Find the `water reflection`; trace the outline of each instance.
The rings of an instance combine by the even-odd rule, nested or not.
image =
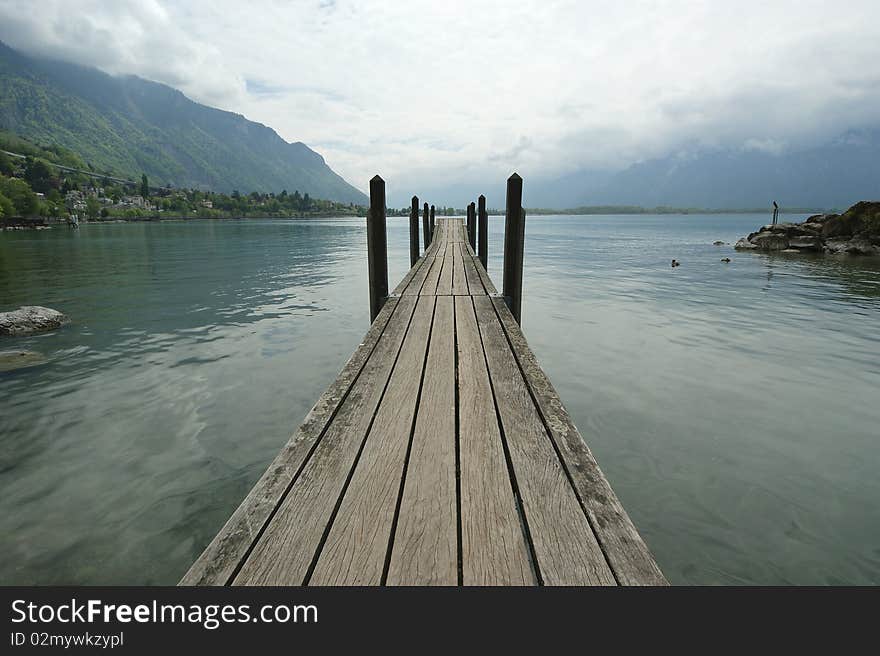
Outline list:
[[[708,583],[880,583],[880,482],[876,476],[880,334],[880,264],[868,260],[760,255],[711,245],[717,239],[731,243],[763,220],[758,216],[536,217],[527,222],[523,315],[525,334],[615,488],[672,581]],[[368,325],[365,234],[360,220],[232,221],[112,225],[0,235],[0,309],[35,303],[64,309],[75,323],[55,333],[16,340],[16,347],[46,354],[50,364],[0,374],[0,583],[174,583],[220,527],[360,341]],[[389,281],[396,284],[408,267],[406,219],[389,220]],[[502,218],[490,217],[490,274],[501,281]]]

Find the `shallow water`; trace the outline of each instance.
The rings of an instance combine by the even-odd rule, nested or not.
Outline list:
[[[880,443],[880,262],[866,260],[739,253],[711,244],[716,239],[732,242],[766,220],[760,216],[695,216],[529,217],[525,260],[523,326],[530,343],[667,576],[675,583],[880,583]],[[77,230],[0,233],[0,311],[35,303],[63,310],[74,322],[57,332],[0,342],[0,348],[40,351],[49,363],[0,375],[0,583],[174,583],[218,530],[347,359],[368,328],[365,237],[361,220],[337,219],[314,221],[233,221],[89,225]],[[409,264],[405,219],[389,219],[389,280],[393,288]],[[500,282],[502,219],[491,218],[490,274]]]

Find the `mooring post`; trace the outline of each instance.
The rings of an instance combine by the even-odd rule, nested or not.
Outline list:
[[[521,306],[524,236],[525,214],[522,208],[522,179],[517,173],[513,173],[507,182],[505,238],[503,282],[503,294],[510,310],[517,323],[521,323]]]
[[[475,203],[471,202],[467,208],[467,237],[472,249],[476,249],[476,218]]]
[[[424,241],[424,247],[426,252],[431,242],[431,236],[429,233],[430,226],[429,223],[429,206],[427,202],[423,205],[423,219]]]
[[[431,204],[430,209],[430,238],[433,242],[433,236],[435,229],[435,206]]]
[[[413,196],[410,217],[410,251],[411,267],[415,265],[420,256],[419,239],[419,212],[418,208],[419,202],[417,196]]]
[[[486,199],[484,195],[480,195],[478,199],[478,229],[479,237],[478,242],[479,258],[483,265],[484,269],[487,269],[488,239],[488,217],[486,207]]]
[[[370,182],[370,208],[367,215],[367,237],[371,324],[379,313],[388,295],[387,252],[385,197],[385,184],[382,178],[377,175]]]

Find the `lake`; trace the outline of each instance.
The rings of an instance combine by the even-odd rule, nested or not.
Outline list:
[[[671,582],[682,584],[879,584],[880,568],[880,261],[864,259],[740,253],[712,241],[733,242],[768,220],[758,215],[528,217],[523,292],[523,331],[610,481]],[[73,323],[53,333],[23,338],[0,338],[0,350],[31,349],[49,358],[41,365],[0,375],[0,584],[175,584],[240,502],[362,339],[370,323],[363,219],[251,220],[84,225],[79,231],[0,232],[0,311],[35,303],[68,313]],[[391,218],[389,222],[389,283],[394,287],[408,268],[407,219]],[[490,274],[500,288],[503,217],[490,217]]]

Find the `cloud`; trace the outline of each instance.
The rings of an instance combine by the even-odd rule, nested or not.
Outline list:
[[[331,166],[363,190],[377,171],[389,182],[389,197],[397,204],[422,188],[504,179],[514,168],[527,177],[549,177],[582,168],[614,168],[695,145],[782,149],[816,142],[857,126],[880,123],[880,4],[876,0],[840,2],[643,2],[420,0],[396,3],[380,2],[181,1],[42,2],[37,13],[30,2],[6,0],[0,6],[0,39],[23,50],[93,65],[112,73],[132,73],[176,86],[194,99],[237,112],[275,128],[286,140],[303,141],[320,152]]]

